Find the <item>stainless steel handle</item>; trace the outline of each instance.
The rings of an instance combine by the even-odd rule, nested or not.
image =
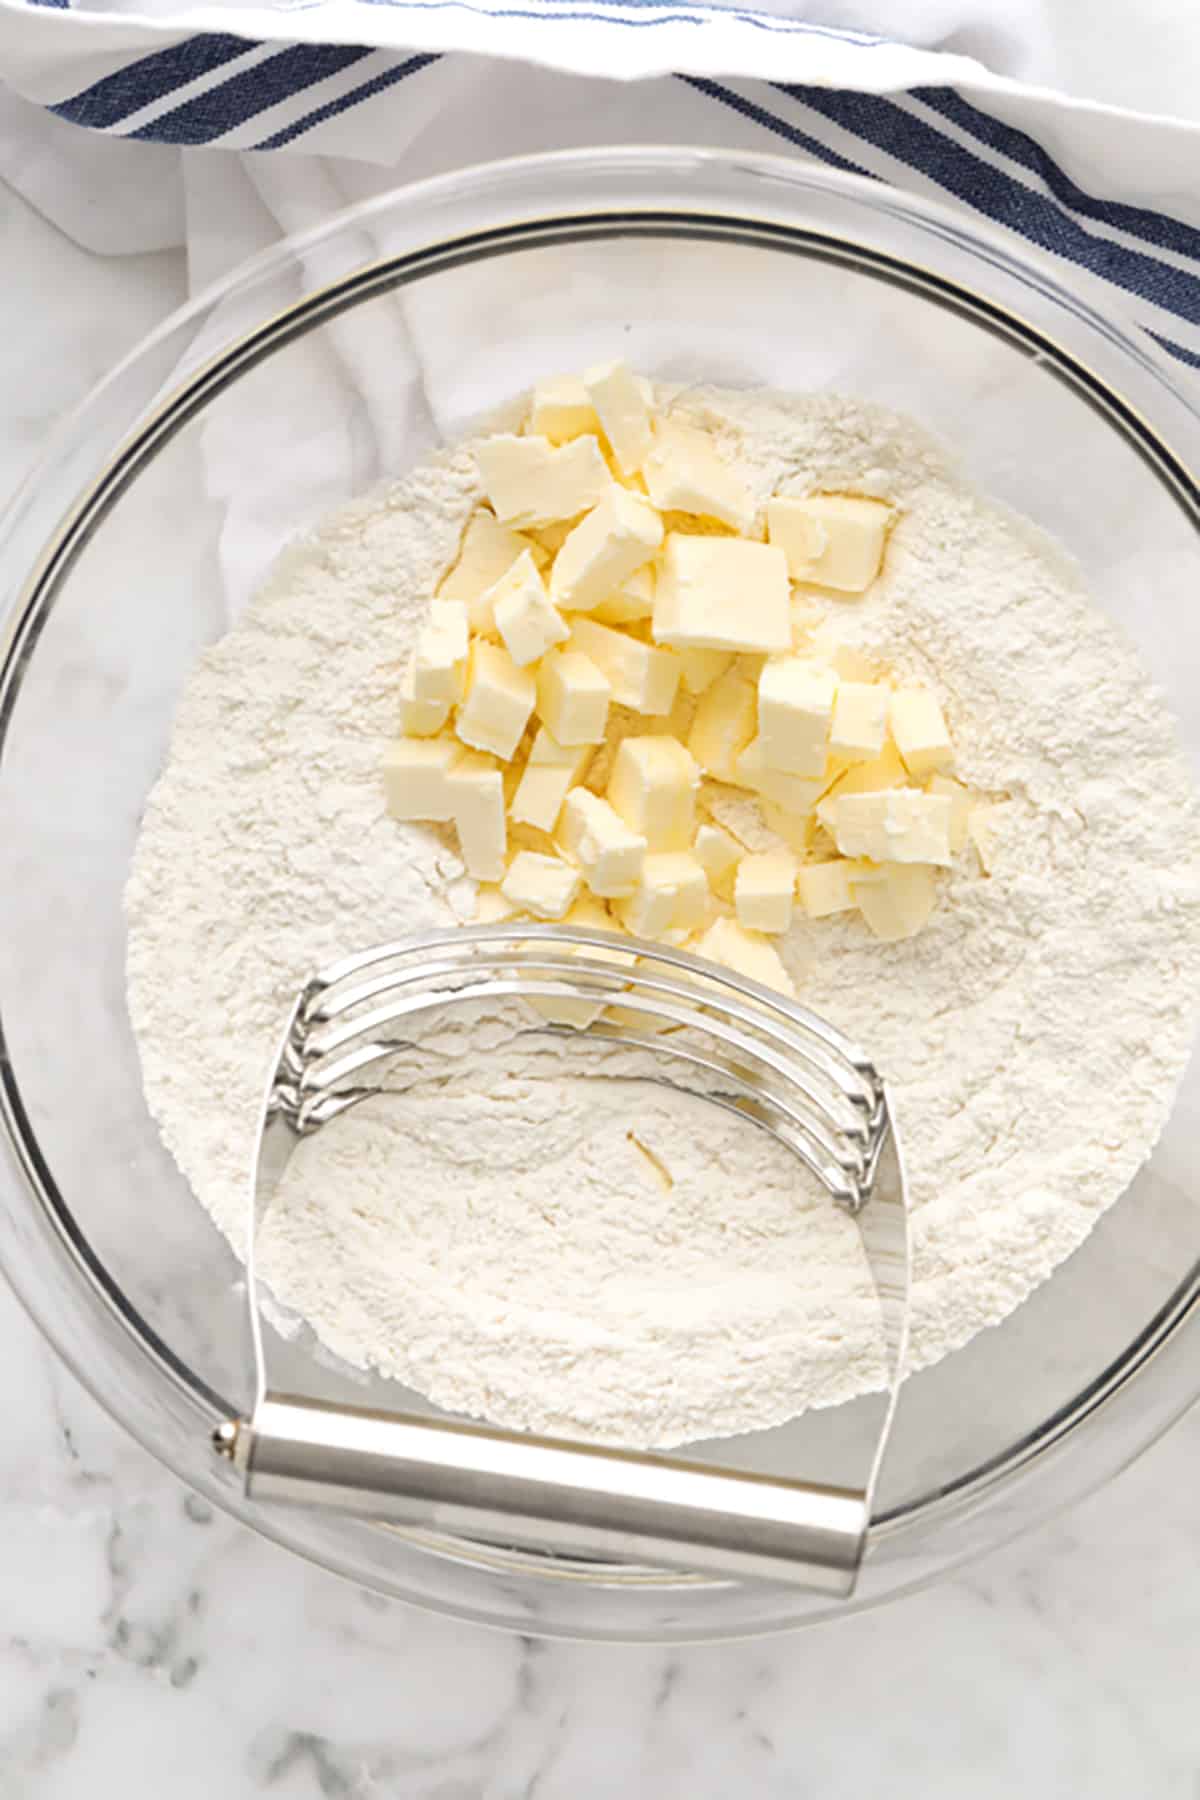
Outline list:
[[[631,1559],[723,1578],[784,1581],[841,1597],[851,1593],[864,1546],[869,1506],[864,1492],[789,1481],[683,1461],[459,1424],[325,1404],[270,1392],[260,1400],[251,1419],[220,1430],[217,1443],[242,1471],[247,1497],[261,1502],[313,1505],[493,1542],[527,1546],[573,1557]]]

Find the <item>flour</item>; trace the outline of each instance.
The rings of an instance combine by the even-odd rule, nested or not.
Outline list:
[[[1073,568],[1034,530],[967,491],[939,451],[908,421],[841,399],[688,394],[685,402],[725,439],[758,493],[823,485],[881,494],[902,508],[883,577],[867,601],[830,607],[840,635],[939,692],[958,753],[958,773],[973,787],[1009,797],[990,880],[965,863],[943,885],[932,924],[915,940],[883,945],[850,918],[798,923],[780,947],[805,1001],[866,1044],[891,1081],[908,1158],[915,1244],[913,1362],[926,1366],[1006,1316],[1081,1240],[1128,1183],[1161,1132],[1190,1047],[1200,975],[1200,840],[1191,787],[1170,717],[1124,639],[1089,603]],[[270,1286],[344,1361],[401,1378],[442,1405],[506,1423],[660,1445],[776,1424],[808,1406],[834,1404],[880,1384],[876,1308],[856,1229],[770,1138],[696,1100],[664,1095],[612,1057],[599,1083],[553,1052],[511,1054],[487,1074],[361,1107],[302,1147],[261,1248]],[[471,455],[463,448],[333,515],[314,536],[287,549],[238,626],[199,663],[181,704],[167,767],[150,800],[129,886],[129,1001],[150,1105],[169,1148],[218,1225],[240,1249],[256,1101],[286,1006],[306,972],[354,948],[472,913],[472,891],[447,835],[387,818],[379,774],[407,644],[478,494]]]

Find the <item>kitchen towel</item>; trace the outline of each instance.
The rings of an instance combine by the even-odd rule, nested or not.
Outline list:
[[[1019,237],[1141,321],[1179,361],[1200,363],[1200,10],[1160,0],[830,0],[726,8],[680,0],[284,0],[203,5],[0,0],[0,176],[89,248],[112,253],[187,242],[192,288],[287,230],[310,224],[344,203],[406,180],[514,152],[602,142],[692,142],[797,155],[953,201]]]

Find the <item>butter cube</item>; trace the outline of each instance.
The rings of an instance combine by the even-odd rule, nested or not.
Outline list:
[[[590,617],[599,622],[614,625],[623,625],[650,619],[654,611],[655,579],[653,565],[647,564],[631,575],[606,598],[590,609]]]
[[[501,883],[501,892],[513,906],[542,920],[561,920],[577,896],[581,885],[579,871],[557,858],[522,849],[514,857]]]
[[[491,630],[490,610],[479,611],[481,599],[529,546],[528,541],[507,526],[500,523],[491,512],[481,508],[474,513],[468,522],[460,547],[458,559],[443,579],[438,589],[438,599],[463,602],[467,605],[470,627],[476,631]]]
[[[414,659],[410,657],[400,682],[400,717],[402,733],[410,736],[431,737],[441,731],[449,716],[451,703],[447,700],[424,700],[417,697],[415,689]]]
[[[892,735],[909,774],[920,780],[953,764],[953,748],[940,704],[934,695],[926,689],[899,689],[891,695],[890,720]]]
[[[589,368],[584,377],[585,386],[621,474],[628,476],[637,472],[654,442],[649,411],[642,388],[625,363],[621,361],[612,361]]]
[[[936,904],[936,887],[934,873],[930,867],[916,864],[901,867],[893,864],[851,881],[851,888],[860,911],[874,935],[883,941],[899,941],[913,936],[925,926]]]
[[[797,871],[797,893],[804,912],[809,918],[823,918],[854,909],[857,903],[852,885],[854,880],[868,871],[868,865],[860,860],[837,859],[825,862],[802,864]]]
[[[735,654],[729,651],[680,647],[676,652],[681,668],[683,687],[692,695],[698,696],[706,692],[718,678],[732,666]]]
[[[580,780],[593,753],[592,745],[561,747],[544,726],[536,734],[525,766],[509,806],[509,816],[513,823],[525,823],[547,833],[553,832],[567,792]]]
[[[452,737],[438,738],[401,738],[389,743],[383,757],[383,774],[389,814],[399,821],[448,821],[453,815],[453,798],[447,782],[450,772],[462,754],[461,747]]]
[[[704,870],[694,856],[686,852],[652,852],[645,856],[640,881],[633,895],[617,903],[615,910],[628,931],[636,935],[659,939],[669,932],[691,933],[702,924],[707,912],[709,889]]]
[[[737,921],[744,929],[776,934],[787,931],[791,926],[797,870],[796,858],[786,850],[745,855],[737,866],[734,894]]]
[[[569,534],[554,561],[550,581],[551,600],[563,610],[586,611],[610,597],[615,590],[653,557],[663,542],[663,527],[657,513],[646,501],[614,484],[602,499]]]
[[[581,652],[569,646],[549,652],[542,660],[537,671],[536,684],[538,715],[555,740],[563,746],[600,743],[604,737],[611,690],[607,679],[598,667]]]
[[[648,715],[664,716],[670,713],[674,704],[680,677],[680,664],[672,652],[653,647],[612,627],[597,623],[589,617],[573,618],[572,644],[597,666],[609,682],[612,701]]]
[[[544,437],[557,446],[579,437],[600,434],[600,421],[582,377],[574,375],[564,375],[538,382],[534,389],[529,428],[532,434]]]
[[[674,420],[659,420],[655,425],[653,446],[646,455],[641,469],[651,501],[661,511],[675,511],[715,519],[742,533],[753,527],[756,509],[754,498],[741,475],[721,458],[711,438],[702,430]]]
[[[878,500],[848,495],[820,494],[804,498],[776,497],[767,504],[768,541],[785,551],[791,579],[861,595],[878,575],[893,514],[890,506]],[[821,538],[815,528],[825,535],[823,545],[813,553]]]
[[[855,763],[873,760],[881,754],[886,740],[890,699],[890,690],[883,684],[844,680],[839,682],[834,702],[828,745],[829,755],[846,762]]]
[[[536,661],[549,649],[568,638],[568,627],[548,598],[543,580],[529,551],[525,552],[487,595],[497,630],[513,662],[520,667]]]
[[[824,772],[837,683],[831,669],[796,656],[787,656],[766,662],[761,672],[758,687],[758,736],[765,764],[782,772],[819,778]]]
[[[564,852],[580,869],[592,893],[601,897],[622,898],[633,894],[639,882],[647,848],[645,837],[630,830],[608,802],[584,788],[578,787],[568,792],[554,838]]]
[[[536,695],[534,678],[527,670],[518,668],[507,651],[498,645],[477,639],[473,648],[468,674],[466,695],[457,715],[456,728],[459,738],[474,749],[486,751],[507,761],[514,755],[534,707]]]
[[[474,923],[484,925],[502,923],[518,915],[521,910],[512,904],[498,887],[481,882],[476,889]]]
[[[692,843],[695,827],[695,799],[700,773],[691,753],[676,739],[667,735],[626,737],[618,747],[607,787],[607,799],[629,828],[645,838],[651,852],[686,851]]]
[[[557,449],[544,438],[498,434],[480,441],[474,451],[483,487],[499,522],[518,528],[542,527],[575,517],[597,505],[614,484],[596,437],[584,435]]]
[[[768,766],[760,737],[752,739],[736,760],[736,779],[794,816],[803,816],[815,807],[827,784],[824,776],[812,777],[788,773]]]
[[[856,763],[838,772],[829,789],[831,796],[839,796],[852,793],[877,792],[904,785],[907,779],[906,769],[893,742],[889,738],[879,756],[867,762]]]
[[[558,1024],[568,1024],[580,1030],[585,1029],[606,1011],[606,1000],[584,1000],[571,997],[531,996],[528,1003],[545,1017]],[[584,892],[571,906],[562,923],[615,934],[618,927],[602,901]],[[616,948],[575,945],[568,950],[568,955],[632,970],[635,960],[630,952]]]
[[[711,890],[725,899],[732,898],[733,884],[737,866],[744,853],[743,847],[720,826],[710,822],[703,822],[697,830],[693,846],[693,855],[704,871]]]
[[[968,820],[969,835],[984,872],[989,875],[994,871],[1003,822],[1012,809],[1005,801],[972,807]]]
[[[653,634],[659,642],[685,647],[750,652],[783,651],[791,647],[790,603],[786,563],[781,552],[766,545],[738,539],[670,533],[656,587]]]
[[[951,802],[947,797],[894,788],[884,793],[838,794],[833,803],[833,831],[839,851],[850,858],[864,857],[874,862],[922,863],[948,865],[953,861],[950,848]]]
[[[775,949],[765,937],[744,928],[734,919],[722,917],[715,920],[692,947],[696,954],[728,968],[738,975],[789,996],[794,996],[794,985]]]
[[[414,700],[456,704],[461,695],[468,649],[468,623],[466,606],[462,602],[436,601],[431,609],[428,619],[418,634],[412,660],[412,686]]]
[[[469,752],[460,756],[445,778],[464,863],[469,874],[479,881],[499,882],[504,876],[507,842],[502,776],[489,757]]]
[[[926,783],[927,793],[945,795],[951,803],[950,846],[952,853],[957,855],[964,849],[968,839],[968,822],[972,807],[972,798],[969,789],[954,777],[936,774]]]
[[[755,687],[736,666],[718,678],[700,698],[686,745],[696,762],[715,779],[730,783],[738,782],[737,760],[755,734],[757,715],[757,693]]]

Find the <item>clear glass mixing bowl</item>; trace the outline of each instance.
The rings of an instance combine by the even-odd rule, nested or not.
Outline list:
[[[528,1632],[678,1641],[772,1631],[840,1610],[783,1588],[706,1581],[501,1552],[300,1511],[268,1513],[246,1505],[208,1445],[211,1426],[247,1402],[249,1377],[239,1268],[163,1149],[145,1107],[124,999],[122,891],[145,797],[161,765],[178,696],[198,655],[225,629],[283,538],[384,474],[399,472],[539,375],[617,354],[660,378],[795,388],[826,384],[908,411],[959,447],[976,482],[1056,535],[1085,566],[1095,598],[1131,632],[1182,723],[1194,758],[1200,745],[1200,635],[1196,409],[1144,333],[1090,306],[1002,239],[875,183],[764,158],[637,148],[512,161],[400,191],[264,255],[165,323],[59,430],[0,530],[0,575],[8,620],[0,694],[0,824],[8,871],[0,895],[0,1067],[7,1148],[0,1257],[36,1321],[106,1408],[199,1491],[299,1553],[368,1585],[428,1606]],[[856,1607],[882,1602],[1007,1538],[1107,1477],[1164,1431],[1200,1390],[1200,1182],[1193,1153],[1200,1084],[1193,1069],[1155,1156],[1078,1253],[1006,1323],[908,1384]],[[858,1418],[850,1406],[716,1450],[763,1466],[813,1473]]]

